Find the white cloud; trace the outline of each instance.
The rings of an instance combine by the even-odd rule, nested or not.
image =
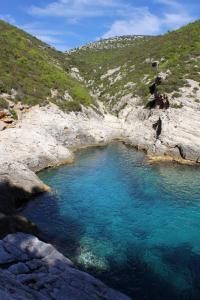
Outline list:
[[[164,15],[163,24],[167,25],[169,29],[176,29],[192,21],[193,21],[193,17],[189,15],[185,14],[182,15],[177,13],[167,13]]]
[[[52,2],[45,7],[35,6],[31,6],[28,11],[30,14],[40,16],[51,16],[70,17],[74,19],[82,17],[91,17],[100,16],[111,13],[113,8],[121,7],[123,5],[121,1],[115,0],[59,0]]]
[[[194,20],[195,19],[192,15],[190,11],[191,6],[189,6],[183,2],[181,3],[180,1],[172,0],[155,0],[155,2],[162,4],[166,6],[167,6],[168,11],[166,12],[164,12],[163,24],[165,24],[169,26],[169,28],[171,28],[175,29],[185,24]]]
[[[161,6],[164,6],[164,11],[157,14],[150,11],[148,7],[136,7],[128,1],[120,0],[55,0],[45,6],[31,6],[28,11],[31,14],[37,16],[67,17],[70,22],[77,22],[80,18],[95,17],[109,17],[111,16],[116,17],[116,21],[113,22],[107,32],[103,34],[103,38],[120,35],[138,34],[139,35],[152,35],[159,34],[169,29],[175,29],[193,20],[184,3],[177,0],[151,0]]]
[[[33,23],[26,24],[22,26],[23,29],[34,35],[49,35],[54,36],[61,35],[62,33],[62,32],[54,30],[48,29],[42,29],[41,26],[42,26],[41,23],[37,22],[33,22]]]
[[[38,22],[34,22],[32,23],[27,24],[20,26],[18,26],[27,32],[36,37],[42,41],[52,46],[61,51],[65,51],[69,49],[69,48],[65,43],[62,36],[64,32],[48,29],[44,29],[43,26],[44,26],[42,23]]]
[[[116,21],[112,24],[110,29],[103,36],[103,38],[108,38],[113,36],[122,35],[130,35],[134,34],[141,35],[149,35],[158,34],[160,31],[160,20],[157,16],[150,13],[148,9],[144,8],[145,9],[136,9],[131,18],[127,20],[120,20]]]
[[[158,15],[151,13],[148,7],[135,9],[133,8],[129,10],[129,14],[122,19],[122,18],[112,23],[109,29],[103,36],[103,38],[106,38],[114,36],[125,35],[151,35],[160,34],[168,30],[176,29],[196,19],[190,13],[185,5],[173,0],[155,0],[153,1],[167,6],[163,13],[161,13]]]
[[[23,25],[17,24],[16,20],[10,15],[6,14],[7,15],[0,15],[0,19],[1,19],[22,29],[27,32],[36,37],[42,41],[52,46],[61,51],[66,51],[70,49],[65,43],[63,36],[64,32],[44,28],[45,25],[39,22],[28,23],[28,24]],[[67,32],[67,34],[71,35],[75,35],[75,33],[71,32]]]
[[[45,6],[40,4],[32,6],[27,9],[28,13],[35,17],[57,17],[66,18],[69,25],[76,23],[82,18],[100,17],[105,18],[106,22],[102,23],[106,26],[111,18],[116,20],[107,27],[101,27],[108,29],[102,36],[104,38],[108,38],[113,36],[126,35],[156,35],[171,30],[176,29],[195,19],[192,15],[194,15],[194,11],[186,5],[183,1],[177,0],[153,0],[149,1],[149,7],[134,7],[134,1],[126,0],[51,0],[50,3]],[[60,37],[60,33],[55,31],[42,29],[38,26],[29,27],[24,29],[46,42],[52,44],[61,49],[65,46]],[[150,10],[150,8],[154,8],[154,10]]]

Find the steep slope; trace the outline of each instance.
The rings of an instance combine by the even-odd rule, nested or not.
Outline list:
[[[172,98],[179,97],[178,89],[185,86],[190,87],[191,85],[186,79],[191,79],[198,82],[200,81],[200,21],[196,21],[176,31],[168,33],[162,36],[152,37],[146,37],[142,36],[136,37],[123,37],[107,40],[103,40],[75,50],[66,54],[67,59],[72,67],[77,67],[80,71],[80,75],[84,77],[87,84],[100,98],[108,103],[113,107],[124,95],[137,96],[141,97],[142,101],[146,103],[148,101],[149,93],[148,87],[156,74],[156,70],[151,67],[153,61],[159,62],[159,67],[158,71],[165,80],[160,90],[166,93],[173,93]],[[195,96],[198,88],[194,86],[193,98],[197,100]]]
[[[46,104],[48,99],[56,103],[62,108],[68,110],[80,110],[80,104],[89,105],[93,102],[86,88],[76,80],[72,78],[68,73],[68,65],[62,53],[57,51],[41,41],[17,28],[8,24],[3,21],[0,21],[0,99],[0,107],[7,108],[6,96],[5,94],[11,95],[11,99],[15,102],[20,101],[25,104],[31,105],[40,104]]]

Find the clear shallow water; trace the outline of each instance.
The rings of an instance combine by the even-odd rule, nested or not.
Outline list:
[[[40,178],[54,188],[55,194],[43,196],[29,203],[24,210],[24,214],[37,224],[54,245],[83,269],[89,271],[111,286],[122,291],[138,300],[174,300],[200,300],[200,189],[199,185],[200,169],[192,167],[173,165],[149,165],[145,163],[145,155],[119,143],[103,148],[91,148],[77,153],[75,164],[40,172]]]

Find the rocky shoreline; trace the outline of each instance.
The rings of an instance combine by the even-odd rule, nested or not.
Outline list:
[[[162,110],[158,109],[150,110],[130,103],[116,116],[102,109],[101,115],[90,108],[84,108],[82,113],[73,113],[66,114],[59,109],[53,104],[46,107],[34,107],[24,114],[22,118],[15,127],[4,130],[0,132],[0,182],[7,182],[15,187],[22,188],[27,195],[43,191],[47,191],[49,187],[42,183],[35,173],[46,168],[52,167],[67,163],[72,163],[74,159],[74,151],[85,147],[98,146],[103,146],[115,140],[123,141],[127,144],[145,151],[152,161],[175,161],[188,164],[199,164],[200,160],[200,127],[199,110],[189,107],[178,109],[171,108],[167,110]]]
[[[95,118],[90,123],[90,118],[84,113],[77,115],[73,113],[66,115],[55,106],[51,105],[47,107],[35,107],[23,116],[22,120],[17,123],[16,127],[7,129],[0,133],[1,142],[0,148],[0,236],[5,239],[0,241],[0,299],[68,299],[73,300],[80,299],[87,300],[91,299],[126,300],[131,298],[109,288],[100,281],[86,273],[80,271],[73,266],[72,262],[59,253],[54,247],[39,240],[36,236],[40,236],[37,226],[16,212],[16,208],[35,195],[42,192],[51,191],[38,177],[35,173],[43,169],[73,162],[75,149],[92,145],[102,145],[118,137],[119,128],[115,117],[109,116],[103,118],[105,122],[103,130],[112,122],[116,127],[114,133],[112,128],[105,131],[105,136],[101,136],[102,132],[102,117]],[[86,113],[95,114],[91,109]]]
[[[38,177],[36,173],[43,169],[74,162],[74,150],[90,146],[103,146],[115,140],[119,140],[138,149],[145,150],[150,159],[150,163],[165,161],[175,161],[188,164],[200,164],[200,127],[199,110],[189,107],[179,109],[171,108],[167,110],[156,109],[152,110],[147,109],[129,102],[117,115],[108,113],[102,105],[97,112],[90,108],[83,108],[83,112],[66,114],[52,104],[45,107],[36,106],[27,111],[17,123],[14,128],[9,128],[0,132],[0,228],[1,239],[10,233],[13,234],[0,241],[2,248],[6,242],[8,247],[11,240],[29,247],[29,239],[35,241],[36,237],[23,234],[13,233],[22,231],[31,234],[38,235],[37,227],[15,211],[27,199],[39,193],[51,190]],[[6,271],[1,269],[2,277],[4,272],[10,279],[15,280],[16,290],[21,283],[6,267]],[[95,298],[81,293],[81,298],[74,294],[68,299],[102,299],[101,294]],[[51,297],[47,288],[42,299],[65,299],[60,296]],[[120,294],[113,297],[109,293],[103,299],[127,299],[127,297]],[[38,240],[34,243],[35,251],[39,251],[39,247],[48,247]],[[39,291],[31,286],[32,296],[27,299],[33,297],[34,293]],[[0,253],[0,262],[5,254],[2,249]],[[19,257],[17,264],[23,263]],[[4,264],[10,263],[9,259]],[[27,284],[22,289],[26,290]],[[95,291],[99,289],[97,284]],[[31,275],[30,270],[26,273]],[[12,256],[16,255],[14,250]]]

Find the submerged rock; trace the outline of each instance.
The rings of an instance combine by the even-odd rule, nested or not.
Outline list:
[[[7,237],[0,241],[0,266],[4,268],[0,270],[0,299],[34,299],[79,300],[130,300],[130,298],[114,290],[109,288],[101,282],[88,274],[78,270],[73,266],[72,262],[57,251],[52,245],[44,243],[34,236],[21,233],[8,235]]]

